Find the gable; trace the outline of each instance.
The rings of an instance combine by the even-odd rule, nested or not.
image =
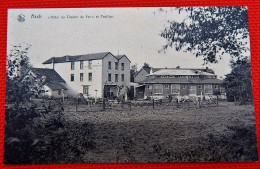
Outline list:
[[[114,56],[119,60],[128,60],[130,64],[131,62],[127,56],[125,55],[116,55],[118,56]]]

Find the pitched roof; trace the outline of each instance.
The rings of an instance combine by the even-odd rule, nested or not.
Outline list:
[[[91,54],[79,55],[80,57],[76,60],[80,61],[80,60],[84,61],[91,60],[98,60],[102,59],[111,52],[103,52],[101,53],[95,53]]]
[[[195,78],[194,79],[180,78],[162,78],[154,77],[152,78],[148,78],[141,82],[139,83],[150,84],[163,84],[167,83],[176,84],[220,84],[224,81],[219,79],[214,78],[210,79],[203,79],[197,78],[199,79]]]
[[[152,71],[151,73],[154,73],[155,72],[164,68],[151,68],[151,72]]]
[[[59,83],[61,82],[65,83],[65,81],[56,71],[52,69],[40,68],[31,68],[32,72],[35,74],[37,75],[35,76],[41,77],[45,76],[46,77],[46,81],[45,82],[47,86],[54,90],[61,89],[66,89],[66,88],[63,84]]]
[[[150,67],[143,66],[142,68],[143,68],[149,75],[152,68]]]
[[[71,62],[78,61],[83,60],[81,61],[92,60],[98,60],[102,59],[111,52],[103,52],[101,53],[94,53],[90,54],[78,55],[72,56],[68,55],[61,57],[53,57],[49,59],[42,63],[45,64],[50,64],[54,62],[55,63]]]
[[[53,81],[49,82],[46,82],[46,85],[53,90],[57,90],[64,89],[66,90],[67,89],[64,85],[57,81]]]
[[[173,68],[167,69],[169,68],[163,68],[165,69],[161,69],[155,72],[150,74],[151,75],[214,75],[211,73],[205,72],[198,69],[185,69]]]
[[[126,55],[116,55],[115,57],[118,59],[120,59],[124,56]]]
[[[129,60],[130,64],[131,62],[127,56],[125,55],[116,55],[115,57],[119,60],[124,57],[125,57]]]

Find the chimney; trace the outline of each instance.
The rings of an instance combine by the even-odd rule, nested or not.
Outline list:
[[[180,66],[177,66],[176,69],[180,69]]]
[[[53,68],[54,70],[55,67],[55,58],[54,56],[52,60]]]

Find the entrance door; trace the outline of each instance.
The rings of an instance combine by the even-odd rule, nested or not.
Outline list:
[[[141,87],[137,87],[136,90],[136,98],[139,99],[143,99],[144,97],[145,86],[139,86]]]

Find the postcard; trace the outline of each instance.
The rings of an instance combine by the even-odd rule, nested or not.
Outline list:
[[[72,163],[139,163],[192,162],[241,162],[258,161],[257,147],[251,73],[250,48],[247,7],[220,7],[152,7],[130,8],[76,8],[8,9],[5,123],[4,164],[49,164]]]

